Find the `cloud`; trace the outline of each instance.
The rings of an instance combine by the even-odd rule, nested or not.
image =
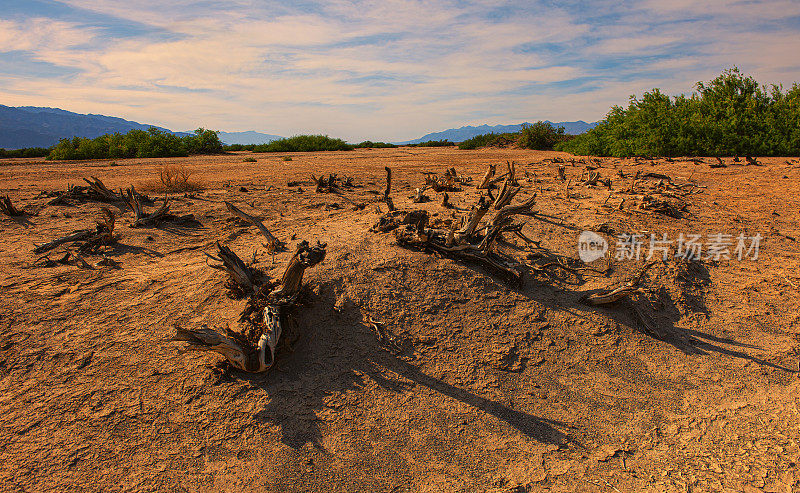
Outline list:
[[[690,91],[695,82],[712,78],[734,64],[763,82],[789,84],[799,77],[794,53],[800,52],[800,4],[793,1],[684,1],[594,2],[399,0],[328,1],[324,2],[137,0],[125,3],[107,0],[76,0],[23,2],[13,1],[10,17],[0,21],[0,98],[4,104],[56,106],[75,111],[108,114],[183,130],[203,126],[231,131],[253,129],[280,134],[325,132],[351,140],[404,140],[430,131],[464,124],[511,123],[540,119],[565,120],[602,118],[612,104],[626,104],[628,95],[659,87],[671,94]]]

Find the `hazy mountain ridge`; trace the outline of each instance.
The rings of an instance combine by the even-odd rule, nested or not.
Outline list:
[[[151,127],[180,136],[191,134],[192,132],[177,132],[156,125],[144,124],[115,117],[96,114],[81,114],[57,108],[28,106],[16,107],[0,105],[0,148],[11,149],[30,147],[50,147],[63,138],[81,137],[92,138],[111,133],[126,133],[133,129],[146,130]],[[220,140],[227,144],[258,144],[267,143],[283,137],[252,131],[244,132],[219,132]]]
[[[448,140],[452,142],[460,142],[482,134],[495,133],[507,133],[518,132],[525,123],[508,125],[499,125],[491,126],[486,124],[478,126],[465,126],[458,128],[454,128],[427,134],[419,138],[408,141],[396,142],[396,144],[411,144],[433,140]],[[545,121],[557,127],[563,125],[567,134],[575,135],[583,133],[595,127],[599,122],[588,123],[580,120],[572,122],[555,122]]]
[[[56,108],[34,107],[11,107],[0,104],[0,148],[13,149],[28,147],[48,147],[57,143],[62,138],[70,138],[76,136],[90,138],[95,138],[102,135],[115,132],[124,133],[134,129],[146,130],[152,126],[164,131],[171,132],[165,128],[103,115],[87,114],[80,114]],[[172,132],[178,135],[185,135],[180,132]]]
[[[222,142],[226,144],[240,144],[244,145],[268,143],[283,138],[282,136],[267,134],[255,131],[231,132],[223,132],[219,132],[219,137]]]

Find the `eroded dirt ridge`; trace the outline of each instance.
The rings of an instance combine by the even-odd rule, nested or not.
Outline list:
[[[563,154],[501,149],[463,153],[450,149],[399,149],[296,155],[290,164],[271,157],[241,164],[241,156],[67,164],[5,160],[0,167],[4,267],[0,341],[2,489],[10,491],[77,490],[298,491],[707,491],[792,491],[797,488],[798,431],[797,384],[798,300],[798,169],[789,159],[759,159],[760,166],[718,165],[717,161],[582,159]],[[252,296],[231,296],[230,274],[212,269],[205,253],[218,254],[217,242],[235,252],[252,284],[277,289],[302,240],[327,242],[327,259],[307,272],[282,325],[285,346],[278,347],[274,366],[260,374],[231,369],[223,356],[180,351],[172,327],[230,329],[255,339]],[[602,235],[614,250],[620,233],[676,237],[680,234],[764,236],[759,258],[688,261],[672,256],[638,259],[578,260],[577,239],[582,230]],[[148,197],[135,191],[140,179],[167,163],[187,166],[208,188],[198,193]],[[85,232],[37,254],[32,250],[79,232]],[[513,215],[501,215],[503,208],[528,204]]]

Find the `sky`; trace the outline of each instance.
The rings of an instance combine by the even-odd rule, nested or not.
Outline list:
[[[365,140],[399,141],[416,138],[426,133],[464,125],[509,124],[540,120],[565,121],[602,119],[613,104],[626,105],[629,97],[657,87],[672,95],[691,92],[698,81],[708,81],[734,65],[763,84],[791,85],[800,78],[800,1],[668,0],[616,1],[417,0],[317,1],[63,0],[0,0],[0,104],[56,107],[80,113],[100,113],[183,131],[201,127],[227,131],[253,130],[285,136],[318,132],[354,142]]]

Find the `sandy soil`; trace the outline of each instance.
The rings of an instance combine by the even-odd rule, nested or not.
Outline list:
[[[800,224],[800,166],[785,158],[760,159],[765,165],[710,169],[711,158],[701,163],[604,159],[600,174],[614,178],[613,190],[576,184],[585,166],[566,164],[571,197],[547,158],[565,154],[508,149],[478,150],[404,148],[292,155],[292,162],[273,155],[256,155],[257,163],[241,162],[248,153],[211,157],[72,163],[0,160],[0,193],[35,215],[22,219],[0,217],[3,294],[0,315],[0,491],[589,491],[800,491],[800,410],[797,405],[800,328]],[[651,268],[643,301],[656,324],[682,337],[659,341],[646,334],[626,307],[591,308],[578,302],[582,293],[621,281],[642,267],[643,260],[612,261],[613,274],[555,278],[529,276],[522,288],[509,287],[480,268],[397,247],[393,235],[368,232],[386,206],[373,202],[384,185],[384,165],[394,168],[394,202],[400,208],[420,207],[444,217],[464,213],[442,208],[437,201],[416,205],[409,198],[428,172],[453,167],[479,181],[488,163],[503,164],[510,158],[528,175],[518,201],[538,192],[537,208],[552,221],[529,219],[524,233],[557,254],[577,258],[577,234],[582,230],[603,231],[612,243],[619,232],[763,235],[759,259],[707,261],[687,266],[671,259]],[[235,324],[244,303],[225,296],[225,274],[207,267],[204,251],[212,253],[217,239],[277,278],[292,253],[267,254],[256,229],[231,220],[222,200],[259,213],[275,235],[293,245],[303,239],[328,241],[327,261],[306,273],[307,293],[297,316],[302,332],[293,352],[281,354],[276,368],[261,376],[236,372],[219,379],[217,354],[180,353],[181,344],[168,342],[174,321],[187,326]],[[130,228],[132,212],[118,209],[117,244],[106,247],[105,256],[121,262],[121,268],[36,265],[32,246],[92,225],[103,203],[89,202],[75,207],[49,206],[40,192],[60,190],[95,175],[113,189],[151,180],[166,162],[187,166],[208,188],[192,197],[174,196],[175,213],[194,213],[201,227]],[[688,211],[678,219],[637,210],[630,197],[622,210],[615,209],[632,178],[618,178],[618,170],[629,176],[641,170],[708,187],[690,197]],[[315,194],[308,175],[334,171],[355,177],[358,188],[339,194]],[[382,350],[364,316],[381,320],[406,344],[401,355]],[[450,195],[455,206],[468,210],[480,192],[472,185]],[[307,181],[301,193],[289,180]]]

